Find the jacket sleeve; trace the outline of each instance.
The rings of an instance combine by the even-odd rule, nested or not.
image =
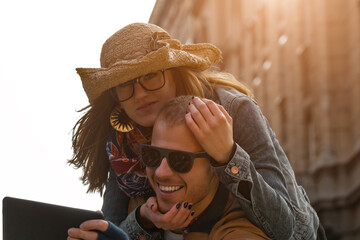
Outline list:
[[[161,235],[159,231],[148,231],[142,228],[138,221],[136,217],[136,213],[139,207],[137,208],[128,215],[128,207],[130,199],[117,185],[116,176],[115,172],[111,168],[109,171],[109,179],[106,185],[105,193],[104,193],[102,210],[106,220],[111,222],[118,226],[128,235],[130,239],[144,239],[149,240],[160,239]]]
[[[116,175],[114,171],[110,168],[109,173],[109,178],[106,184],[105,190],[103,198],[103,202],[102,211],[105,217],[105,219],[113,223],[118,226],[120,225],[121,221],[125,219],[128,214],[128,210],[129,198],[118,186],[116,179]]]
[[[135,210],[130,213],[124,221],[120,224],[120,228],[126,232],[130,238],[131,239],[135,239],[154,240],[161,239],[161,233],[159,229],[155,228],[152,230],[146,230],[142,228],[138,221],[136,212],[137,213],[139,210],[140,206],[138,206]]]
[[[232,158],[226,166],[215,167],[215,170],[220,180],[236,197],[249,220],[259,227],[272,239],[291,239],[297,235],[304,239],[311,239],[315,236],[318,223],[317,217],[301,187],[297,185],[293,171],[289,162],[285,154],[277,140],[267,121],[254,101],[246,96],[238,96],[227,102],[229,107],[225,107],[233,118],[234,136],[234,140],[236,143],[236,149]]]

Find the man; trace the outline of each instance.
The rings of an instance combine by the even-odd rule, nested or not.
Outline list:
[[[160,113],[154,125],[151,145],[141,145],[141,152],[142,161],[147,166],[146,170],[150,183],[156,194],[156,202],[148,201],[148,205],[153,210],[161,213],[174,212],[171,219],[182,218],[185,227],[177,229],[165,230],[163,235],[165,239],[211,239],[268,239],[263,232],[248,221],[234,198],[219,181],[211,164],[211,157],[202,151],[201,147],[187,126],[185,118],[189,104],[192,100],[191,96],[180,96],[166,104]],[[189,209],[191,203],[191,212],[183,209]]]
[[[155,193],[155,197],[150,197],[145,204],[139,205],[134,212],[131,203],[129,209],[130,214],[120,227],[126,232],[131,239],[160,239],[171,240],[184,239],[188,240],[195,239],[270,239],[246,218],[238,202],[219,180],[211,164],[216,164],[209,155],[205,153],[186,124],[186,120],[189,104],[192,100],[192,96],[181,96],[170,101],[162,109],[154,124],[151,144],[141,144],[140,149],[142,161],[146,167],[146,172],[151,185]],[[69,234],[71,239],[118,239],[117,227],[110,223],[102,220],[91,220],[84,223],[80,228],[87,231],[75,230],[78,232]],[[104,232],[97,238],[97,233],[87,230],[96,230]],[[108,238],[103,238],[104,234]],[[120,229],[119,234],[123,233]]]

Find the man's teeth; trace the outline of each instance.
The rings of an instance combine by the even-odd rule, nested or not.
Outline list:
[[[159,187],[161,191],[171,192],[172,191],[176,191],[180,189],[182,187],[178,186],[162,186],[160,185]]]

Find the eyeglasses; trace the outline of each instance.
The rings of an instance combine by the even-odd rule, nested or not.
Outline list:
[[[140,144],[140,151],[141,159],[145,166],[151,168],[155,168],[159,167],[164,157],[166,158],[168,164],[173,171],[179,173],[185,173],[189,172],[192,168],[193,164],[195,158],[205,158],[212,159],[207,153],[201,152],[195,153],[177,150],[168,149],[152,146],[148,144]]]
[[[153,72],[134,79],[126,82],[117,86],[114,90],[116,90],[117,94],[118,101],[121,102],[125,101],[131,98],[134,94],[134,86],[137,82],[138,83],[140,84],[142,88],[148,91],[155,91],[162,88],[165,84],[165,73],[164,75],[165,70],[158,70],[160,71]]]

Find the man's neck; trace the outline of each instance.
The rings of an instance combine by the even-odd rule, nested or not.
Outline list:
[[[195,219],[204,212],[209,205],[210,205],[214,198],[219,186],[219,182],[218,178],[216,174],[214,174],[211,180],[210,185],[210,190],[208,195],[198,203],[193,205],[193,206],[192,210],[195,212],[194,219]],[[178,233],[182,233],[184,229],[178,229],[171,232]]]
[[[193,210],[195,213],[194,218],[195,218],[202,214],[204,210],[208,207],[213,200],[219,186],[219,182],[218,178],[215,173],[212,179],[211,178],[210,186],[210,190],[208,195],[202,200],[198,203],[193,205]]]

